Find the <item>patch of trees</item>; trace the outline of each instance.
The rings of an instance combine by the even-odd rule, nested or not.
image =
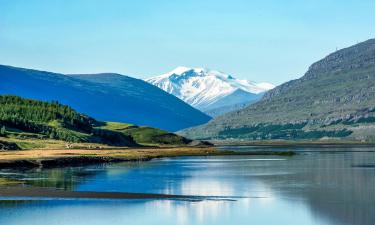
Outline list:
[[[96,120],[77,112],[68,106],[60,104],[56,101],[50,102],[45,102],[21,98],[17,96],[0,96],[0,125],[5,128],[6,127],[14,128],[26,132],[43,134],[50,138],[74,142],[85,141],[77,135],[73,135],[72,129],[73,130],[86,133],[91,133],[92,129],[92,123]],[[50,125],[48,124],[55,121],[56,125]],[[0,131],[1,135],[5,135],[5,133]]]
[[[93,128],[93,124],[98,122],[92,118],[77,112],[70,107],[59,103],[57,101],[47,102],[26,99],[15,96],[0,96],[0,136],[5,136],[6,132],[5,127],[16,129],[25,132],[41,134],[46,138],[61,140],[72,142],[95,142],[122,146],[137,145],[131,137],[121,133],[103,129],[99,130]]]
[[[57,101],[45,102],[21,98],[17,96],[0,96],[0,121],[5,122],[29,131],[45,129],[37,124],[48,123],[52,121],[59,121],[62,126],[71,129],[88,132],[91,132],[92,124],[96,120],[77,112],[70,107],[59,103]]]

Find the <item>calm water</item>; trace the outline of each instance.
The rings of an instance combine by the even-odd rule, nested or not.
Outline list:
[[[55,187],[66,190],[83,191],[103,191],[155,193],[212,196],[218,196],[222,198],[199,201],[179,200],[96,200],[44,199],[4,199],[0,201],[0,225],[44,225],[67,224],[71,225],[122,224],[220,224],[287,224],[291,225],[312,224],[375,224],[375,148],[300,148],[300,154],[292,157],[263,156],[189,157],[153,160],[149,162],[117,164],[36,171],[23,171],[1,170],[0,176],[23,180],[29,185],[43,187]],[[250,149],[245,147],[238,147],[238,151]]]

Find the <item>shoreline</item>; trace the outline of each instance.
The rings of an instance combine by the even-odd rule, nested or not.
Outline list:
[[[194,156],[218,156],[241,155],[267,155],[292,156],[297,153],[290,148],[303,147],[316,148],[320,148],[325,146],[330,147],[346,148],[357,147],[375,147],[375,143],[366,142],[338,141],[256,141],[252,142],[246,141],[212,141],[216,146],[196,147],[198,146],[147,146],[135,148],[118,148],[92,149],[65,149],[61,148],[51,149],[11,150],[0,151],[0,169],[22,169],[45,168],[79,166],[94,164],[125,162],[148,161],[156,158],[171,157]],[[285,151],[256,150],[252,151],[237,151],[229,150],[231,146],[247,146],[257,148],[270,148],[279,147],[286,148]],[[229,148],[228,150],[225,150],[225,146]]]
[[[57,167],[80,166],[105,163],[125,162],[148,161],[154,158],[178,156],[182,156],[195,155],[199,156],[216,154],[218,151],[212,148],[203,148],[183,147],[179,149],[174,147],[164,148],[155,147],[157,148],[143,147],[145,148],[128,148],[98,149],[93,150],[85,149],[44,149],[24,150],[4,151],[0,151],[0,169],[11,168],[17,169],[50,168]]]
[[[169,157],[198,156],[219,156],[242,155],[270,155],[291,156],[295,154],[294,152],[273,152],[269,151],[263,152],[259,151],[247,152],[237,152],[233,151],[219,150],[214,147],[160,147],[158,148],[133,148],[105,150],[60,149],[50,150],[43,149],[35,150],[0,151],[0,169],[14,169],[18,170],[41,169],[64,167],[85,166],[93,164],[128,162],[147,161],[158,158]],[[197,201],[213,199],[216,200],[227,200],[228,197],[214,196],[173,195],[153,193],[104,192],[84,192],[66,191],[50,188],[40,188],[27,186],[12,180],[3,179],[0,183],[0,198],[13,198],[17,197],[30,198],[85,199],[161,199],[177,200]]]
[[[325,146],[332,147],[338,146],[336,147],[375,147],[375,142],[369,142],[347,141],[226,141],[214,140],[210,140],[211,143],[216,144],[214,145],[218,147],[229,146],[242,146],[265,147],[321,147]]]
[[[214,147],[165,147],[163,148],[136,148],[97,150],[68,149],[42,150],[27,150],[5,151],[0,151],[0,169],[22,169],[47,168],[77,166],[81,166],[93,164],[126,162],[147,161],[157,158],[170,157],[197,156],[217,156],[240,155],[268,155],[291,156],[295,154],[294,152],[290,151],[281,152],[265,151],[257,151],[239,152],[227,150],[219,150]]]

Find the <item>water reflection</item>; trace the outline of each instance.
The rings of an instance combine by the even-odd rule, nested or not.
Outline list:
[[[21,171],[13,170],[3,170],[0,174],[0,178],[5,178],[13,180],[22,181],[26,186],[55,188],[61,190],[65,190],[70,191],[75,190],[77,185],[80,183],[86,182],[90,177],[97,176],[101,170],[93,170],[85,168],[79,167],[75,167],[71,168],[59,168],[42,170],[40,169],[25,170]]]
[[[55,217],[59,216],[64,219],[69,216],[69,224],[217,224],[277,224],[372,224],[375,218],[375,168],[370,166],[375,164],[375,156],[371,149],[354,148],[330,152],[321,148],[322,153],[315,153],[308,149],[300,149],[303,153],[293,157],[253,156],[212,157],[163,159],[138,164],[128,163],[74,168],[33,171],[20,175],[13,171],[2,171],[1,175],[26,180],[29,185],[56,187],[67,190],[86,191],[115,191],[214,196],[228,196],[237,201],[218,201],[210,200],[197,202],[164,200],[120,201],[56,201],[26,202],[10,207],[10,203],[0,205],[0,224],[20,224],[32,217],[41,216],[45,219],[33,224],[58,224]]]

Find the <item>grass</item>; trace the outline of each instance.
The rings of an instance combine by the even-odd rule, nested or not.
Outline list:
[[[50,144],[45,144],[45,140],[62,140],[69,143],[86,143],[91,146],[94,143],[98,143],[116,146],[131,147],[142,145],[153,146],[169,145],[178,146],[185,145],[191,142],[191,141],[178,135],[154,128],[148,127],[141,127],[126,123],[112,122],[105,122],[99,121],[79,113],[67,106],[61,105],[56,102],[43,102],[21,98],[16,96],[0,96],[1,104],[1,113],[0,128],[2,128],[0,136],[6,137],[5,142],[0,145],[0,149],[15,150],[20,148],[25,149],[50,148]],[[85,148],[85,146],[80,146],[77,148]]]
[[[61,128],[62,127],[61,122],[58,121],[58,120],[55,120],[51,121],[47,124],[50,126],[57,128]]]
[[[29,139],[20,139],[17,137],[12,136],[8,137],[0,137],[0,140],[10,142],[16,143],[22,150],[31,150],[33,149],[42,150],[66,149],[67,143],[66,141],[50,139],[41,139],[37,138]],[[73,143],[75,144],[70,144],[70,147],[74,149],[74,148],[79,149],[85,149],[98,148],[103,149],[110,148],[110,146],[104,144],[94,143]]]
[[[144,145],[175,145],[175,146],[179,145],[183,145],[188,144],[189,140],[175,134],[159,129],[150,127],[142,126],[137,126],[129,124],[114,122],[105,122],[96,127],[97,128],[111,130],[121,132],[126,135],[130,136],[138,143]]]
[[[166,147],[162,148],[130,148],[126,149],[122,148],[93,150],[77,149],[63,149],[47,150],[43,149],[35,150],[5,151],[0,151],[0,167],[19,167],[25,164],[30,164],[39,166],[43,166],[47,162],[49,166],[68,166],[75,165],[77,162],[85,164],[89,162],[99,163],[124,161],[145,160],[149,160],[154,158],[188,156],[217,156],[240,155],[266,155],[291,156],[295,155],[295,152],[289,151],[285,152],[271,151],[244,152],[226,151],[218,150],[212,147]]]
[[[28,141],[14,141],[14,143],[16,143],[20,148],[25,150],[29,149],[44,148],[46,145],[44,143],[40,143]]]
[[[107,157],[128,160],[134,159],[149,158],[182,156],[207,155],[215,155],[220,154],[221,151],[219,151],[213,148],[193,148],[195,147],[177,148],[172,147],[170,148],[167,147],[163,148],[136,148],[130,149],[119,148],[94,150],[76,149],[61,149],[49,150],[43,149],[31,150],[9,151],[0,151],[0,161],[27,160],[32,160],[55,159],[61,158],[84,157],[94,157],[103,158]]]
[[[0,178],[0,186],[13,186],[22,184],[25,182],[10,179],[6,178]]]
[[[116,147],[102,144],[86,143],[79,143],[71,144],[67,149],[67,143],[63,141],[48,139],[43,140],[37,139],[33,140],[22,140],[22,143],[18,142],[23,148],[22,150],[0,151],[0,168],[36,167],[73,166],[77,164],[99,163],[140,160],[149,160],[155,158],[166,157],[189,156],[216,156],[239,155],[268,155],[291,156],[295,154],[292,152],[272,152],[268,151],[248,152],[241,152],[218,150],[213,147],[170,146],[146,147],[148,146],[129,148],[131,147]],[[13,141],[17,141],[17,139],[11,139],[2,137],[0,140]]]
[[[130,127],[134,125],[130,124],[116,122],[104,122],[98,126],[98,128],[112,130],[117,131],[121,131]]]

